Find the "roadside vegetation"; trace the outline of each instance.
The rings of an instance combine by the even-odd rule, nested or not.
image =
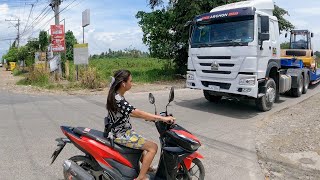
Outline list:
[[[154,83],[158,81],[171,81],[176,79],[176,74],[185,74],[187,69],[189,28],[184,26],[186,22],[192,20],[196,15],[208,12],[214,7],[222,5],[226,3],[225,1],[213,1],[209,0],[199,1],[188,0],[182,1],[171,1],[167,2],[160,0],[151,0],[147,2],[154,11],[150,12],[140,11],[136,13],[136,17],[143,32],[142,42],[149,47],[149,53],[131,48],[115,51],[108,49],[100,54],[96,54],[90,55],[88,66],[79,66],[78,81],[76,81],[76,72],[73,63],[73,45],[78,43],[72,31],[67,31],[65,36],[66,42],[66,54],[61,53],[62,63],[62,77],[56,73],[49,73],[47,64],[42,63],[42,69],[38,67],[39,63],[34,58],[36,53],[45,53],[50,41],[50,37],[47,31],[39,31],[39,38],[30,39],[27,44],[18,48],[15,41],[7,53],[1,58],[11,62],[23,63],[27,66],[22,70],[18,67],[13,72],[14,75],[22,75],[26,77],[17,84],[26,85],[38,86],[46,88],[61,88],[65,89],[72,88],[82,88],[97,89],[105,87],[109,84],[110,77],[116,69],[128,69],[133,73],[135,83]],[[274,15],[278,17],[280,24],[280,30],[288,30],[294,28],[290,22],[283,18],[289,12],[277,6],[274,11]],[[242,0],[230,0],[228,3],[238,2]]]
[[[57,79],[53,74],[48,72],[45,68],[37,67],[31,67],[23,70],[19,66],[13,71],[13,75],[18,75],[26,77],[19,81],[17,85],[29,85],[41,87],[49,89],[65,89],[65,90],[86,88],[89,89],[97,89],[107,87],[110,82],[113,72],[119,69],[127,69],[131,71],[134,78],[134,83],[152,83],[175,80],[175,70],[172,62],[168,60],[164,60],[146,57],[135,58],[125,57],[118,58],[95,58],[97,59],[90,58],[88,66],[79,66],[78,73],[78,82],[76,79],[76,66],[71,62],[67,64],[69,70],[68,74],[64,73],[64,77],[57,81]]]

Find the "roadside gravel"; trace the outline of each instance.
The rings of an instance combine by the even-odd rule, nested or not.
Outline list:
[[[257,135],[256,142],[257,142],[256,146],[259,162],[267,178],[267,179],[278,180],[290,179],[313,180],[320,180],[320,94],[318,94],[298,104],[283,110],[264,119],[264,121],[259,124],[259,131]]]

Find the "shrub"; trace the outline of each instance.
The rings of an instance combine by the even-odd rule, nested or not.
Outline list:
[[[47,86],[50,82],[50,75],[48,71],[47,72],[45,68],[34,68],[30,70],[30,72],[26,75],[25,82],[27,84],[34,85],[42,87]]]
[[[82,69],[80,72],[80,79],[81,85],[87,88],[91,89],[95,89],[103,87],[103,84],[101,79],[101,75],[98,73],[97,72],[96,68],[91,67],[87,67],[87,69]]]

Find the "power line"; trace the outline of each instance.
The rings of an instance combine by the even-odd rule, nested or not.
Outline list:
[[[73,1],[60,11],[56,14],[60,15],[60,13],[61,13],[72,4],[77,0],[73,0]],[[48,20],[44,25],[39,28],[40,29],[49,24],[47,23],[51,23],[49,22],[54,18],[56,17],[54,16]]]
[[[30,25],[25,32],[30,32],[28,31],[32,29],[33,32],[34,26],[34,25],[38,25],[49,13],[50,12],[50,8],[48,9],[46,9],[50,6],[48,4],[41,12],[30,24]],[[43,13],[43,15],[39,20],[39,18]]]
[[[26,24],[22,33],[21,33],[22,35],[25,31],[27,26],[32,12],[35,4],[31,4],[31,8],[30,11]]]

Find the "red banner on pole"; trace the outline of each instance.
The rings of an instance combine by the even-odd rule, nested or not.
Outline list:
[[[51,35],[52,51],[55,52],[60,52],[65,51],[65,39],[64,26],[62,25],[51,25]]]

